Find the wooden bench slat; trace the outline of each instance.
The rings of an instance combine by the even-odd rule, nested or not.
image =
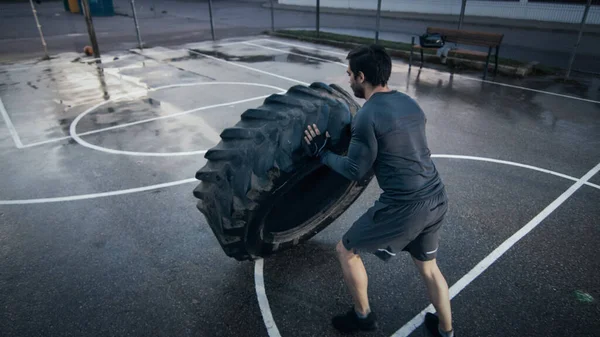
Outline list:
[[[477,46],[494,47],[498,45],[499,45],[499,43],[487,41],[475,40],[460,38],[462,39],[453,39],[449,38],[445,41],[460,44],[476,45]]]
[[[477,51],[471,50],[462,49],[458,49],[456,50],[451,50],[450,49],[449,54],[458,54],[469,55],[474,56],[487,57],[488,53],[486,52]]]
[[[483,46],[490,46],[494,47],[500,45],[504,36],[504,34],[482,32],[469,31],[465,30],[459,30],[443,28],[433,27],[427,27],[427,34],[438,33],[445,37],[446,42],[469,44]]]
[[[435,27],[428,27],[427,29],[428,33],[434,32],[438,32],[442,34],[451,35],[463,35],[467,36],[470,35],[477,36],[481,36],[490,39],[501,39],[504,34],[475,31],[465,30],[461,30],[445,28]]]
[[[434,27],[427,27],[427,33],[432,34],[436,33],[442,35],[445,41],[452,43],[467,45],[488,47],[488,53],[476,50],[462,49],[452,49],[448,51],[448,54],[473,56],[485,58],[486,63],[484,70],[483,79],[487,78],[488,66],[493,48],[495,47],[496,51],[494,56],[495,60],[494,74],[497,74],[498,66],[498,53],[504,34],[462,30]],[[434,47],[423,47],[414,39],[419,37],[413,37],[412,39],[409,63],[409,70],[412,65],[413,50],[419,50],[421,55],[421,67],[423,66],[424,60],[424,50],[437,50],[440,48]]]
[[[451,49],[453,50],[449,50],[449,54],[461,54],[474,56],[487,57],[488,53],[486,52],[472,50],[464,49]],[[436,50],[440,48],[431,48],[423,47],[417,44],[412,47],[416,50],[421,50],[419,49],[428,50]]]
[[[412,47],[415,49],[433,50],[436,50],[440,48],[434,47],[423,47],[419,44],[416,44]]]

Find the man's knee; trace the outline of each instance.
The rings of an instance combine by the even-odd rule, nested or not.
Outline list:
[[[353,251],[349,250],[348,251],[344,245],[343,245],[342,241],[339,241],[336,247],[336,251],[339,259],[348,259],[353,257],[356,255]]]
[[[430,260],[424,261],[419,260],[413,257],[413,260],[418,269],[423,277],[428,278],[433,278],[438,272],[439,274],[439,269],[437,265],[437,262],[435,258]]]

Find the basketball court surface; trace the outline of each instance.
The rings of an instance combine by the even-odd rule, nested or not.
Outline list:
[[[198,183],[194,173],[205,164],[204,153],[218,142],[220,131],[235,124],[245,110],[259,106],[265,98],[298,84],[335,83],[350,91],[346,72],[345,50],[289,40],[260,37],[183,45],[179,48],[155,48],[102,55],[102,73],[95,64],[74,54],[63,54],[50,61],[0,65],[0,299],[0,336],[339,336],[329,323],[332,316],[346,311],[352,305],[335,256],[335,244],[356,219],[377,199],[380,192],[376,180],[339,219],[305,244],[263,260],[240,262],[226,257],[196,205],[192,192]],[[480,80],[479,72],[452,74],[446,69],[408,67],[404,61],[395,59],[390,86],[415,98],[428,116],[427,134],[434,161],[446,185],[451,208],[442,231],[438,262],[451,288],[456,336],[597,336],[600,326],[598,242],[600,231],[600,79],[588,79],[582,84],[546,78]],[[373,256],[364,256],[372,308],[380,318],[380,330],[367,336],[427,336],[421,325],[425,311],[432,311],[424,287],[407,253],[384,263]]]

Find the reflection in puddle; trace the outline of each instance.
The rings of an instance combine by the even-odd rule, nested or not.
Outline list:
[[[205,50],[192,49],[189,53],[196,56],[193,58],[203,58],[204,56],[194,53],[195,52],[211,56],[228,61],[240,62],[253,63],[262,62],[275,61],[276,55],[264,55],[260,54],[256,55],[247,55],[243,56],[231,55],[223,52],[212,50],[209,51]]]
[[[329,55],[324,55],[316,53],[312,53],[302,49],[297,48],[293,47],[290,51],[297,54],[301,54],[306,56],[309,57],[313,57],[328,60],[334,62],[343,62],[343,60],[337,57]]]
[[[252,55],[233,55],[222,52],[222,51],[193,49],[189,53],[195,55],[195,57],[186,56],[181,58],[171,59],[171,61],[176,60],[182,60],[202,58],[204,56],[193,53],[195,52],[227,61],[236,62],[252,63],[265,62],[283,62],[307,65],[317,65],[322,63],[321,61],[309,58],[310,55],[303,56],[292,54],[287,54],[266,55],[262,54]]]

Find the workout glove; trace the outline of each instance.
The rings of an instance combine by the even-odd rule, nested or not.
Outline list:
[[[322,135],[318,135],[314,136],[306,148],[309,156],[314,157],[320,156],[323,152],[327,150],[329,146],[329,138],[324,134],[320,134]]]

